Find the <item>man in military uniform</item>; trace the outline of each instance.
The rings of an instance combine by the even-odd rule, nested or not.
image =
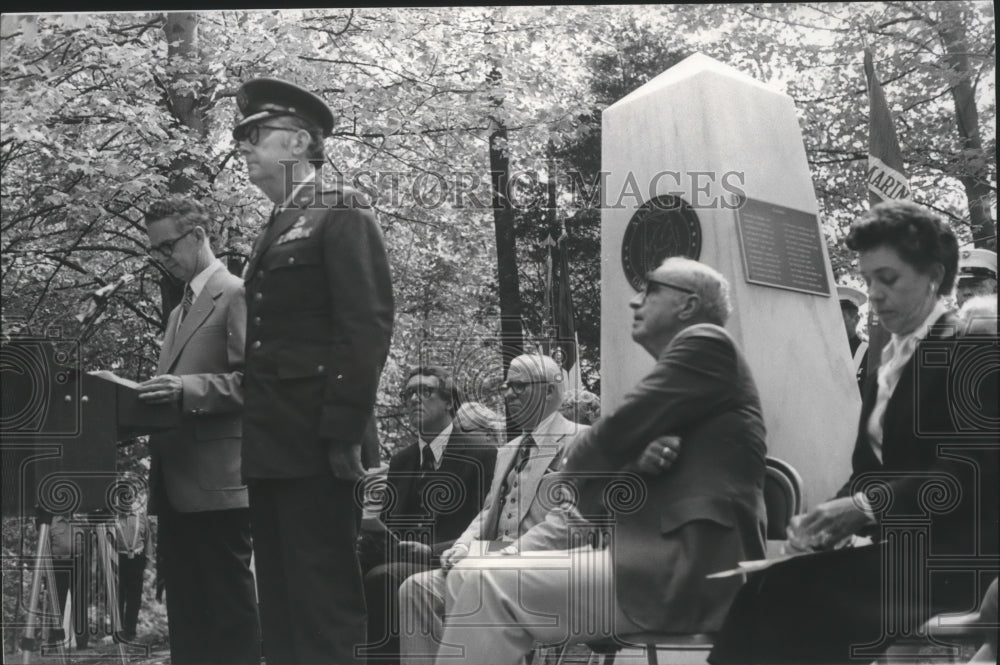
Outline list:
[[[969,299],[978,295],[997,295],[997,256],[995,252],[984,248],[968,248],[960,250],[958,282],[956,289],[956,301],[960,308]]]
[[[265,657],[268,663],[356,663],[356,648],[364,644],[366,620],[363,587],[355,547],[360,508],[354,497],[354,483],[363,475],[362,452],[378,450],[373,411],[377,386],[389,347],[393,323],[393,294],[382,234],[369,205],[352,189],[322,186],[319,172],[324,160],[323,139],[332,133],[334,116],[323,99],[289,82],[261,78],[243,83],[236,100],[244,117],[232,131],[250,179],[274,204],[268,223],[256,240],[245,273],[248,324],[244,380],[245,410],[242,464],[248,485]]]
[[[853,365],[859,389],[863,392],[863,388],[867,374],[868,342],[860,337],[857,330],[860,320],[859,308],[867,302],[867,295],[859,289],[848,286],[838,286],[837,290],[844,323],[849,342]]]

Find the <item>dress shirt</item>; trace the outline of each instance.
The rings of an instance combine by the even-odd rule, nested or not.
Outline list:
[[[449,424],[429,443],[425,442],[423,438],[418,436],[418,442],[421,454],[421,459],[423,459],[423,450],[429,446],[434,458],[435,465],[435,469],[441,468],[440,467],[444,450],[453,431],[453,424]]]
[[[150,539],[148,520],[144,514],[132,513],[118,517],[115,523],[115,537],[114,541],[117,552],[132,558],[141,554],[148,554]]]

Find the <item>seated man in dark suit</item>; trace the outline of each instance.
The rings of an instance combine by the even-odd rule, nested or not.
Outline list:
[[[484,432],[462,432],[452,424],[459,399],[452,377],[443,367],[430,366],[414,368],[407,377],[401,398],[417,434],[417,441],[396,453],[390,460],[383,508],[379,520],[366,520],[359,541],[360,558],[365,572],[365,588],[368,611],[368,658],[381,662],[393,662],[399,659],[397,589],[408,576],[437,564],[440,553],[447,549],[479,512],[492,480],[497,450]]]
[[[674,256],[648,275],[646,286],[630,303],[634,313],[631,337],[655,359],[655,365],[615,410],[567,445],[561,475],[576,486],[577,512],[590,516],[609,511],[613,533],[604,546],[572,537],[583,532],[568,527],[580,516],[559,517],[564,511],[554,511],[496,556],[465,557],[447,574],[447,611],[437,664],[497,665],[518,663],[538,643],[552,644],[572,640],[589,641],[642,631],[700,633],[717,630],[740,583],[738,579],[706,580],[707,574],[735,567],[740,560],[761,558],[764,553],[765,514],[762,491],[765,473],[765,431],[758,392],[743,354],[723,327],[730,311],[726,278],[708,266]],[[669,473],[645,473],[642,461],[654,439],[674,433],[684,442]]]

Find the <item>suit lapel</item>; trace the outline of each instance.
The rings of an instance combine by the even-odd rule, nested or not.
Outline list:
[[[180,311],[180,304],[170,312],[166,326],[163,344],[159,359],[157,374],[164,374],[168,372],[169,365],[176,356],[173,352],[176,337],[177,321]]]
[[[519,480],[519,496],[523,498],[518,503],[518,525],[526,517],[537,498],[536,494],[544,476],[565,443],[568,436],[575,431],[576,425],[565,420],[561,416],[557,416],[560,420],[541,441],[537,441],[538,453],[528,464],[531,473],[521,473]],[[506,478],[516,461],[518,448],[524,436],[515,439],[498,451],[493,482],[491,489],[492,497],[489,512],[485,521],[483,530],[491,539],[497,536],[496,530],[499,518],[500,507],[498,494]]]
[[[887,404],[883,422],[883,439],[882,462],[884,466],[887,455],[892,456],[891,449],[899,437],[886,435],[898,430],[912,430],[918,426],[915,420],[917,404],[921,401],[916,380],[917,364],[921,351],[920,347],[923,342],[935,342],[954,335],[958,328],[959,323],[951,314],[945,313],[930,327],[923,341],[918,342],[914,351],[901,372],[899,380]],[[866,424],[867,420],[861,421]]]
[[[225,268],[219,267],[210,277],[181,323],[172,342],[163,371],[169,373],[181,352],[194,333],[205,321],[215,308],[215,299],[221,294],[220,281],[222,277],[219,272]],[[169,319],[176,327],[176,319],[180,314],[180,309],[176,308]],[[168,334],[173,330],[169,327]]]
[[[532,459],[529,463],[532,467],[539,465],[542,469],[534,468],[532,473],[522,475],[521,490],[520,494],[522,498],[520,519],[524,518],[537,499],[538,488],[546,472],[559,452],[560,448],[568,434],[564,433],[540,447],[538,456]]]

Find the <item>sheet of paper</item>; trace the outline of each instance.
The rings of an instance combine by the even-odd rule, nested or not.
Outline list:
[[[744,561],[738,563],[736,568],[706,575],[706,579],[715,579],[747,574],[768,568],[778,563],[802,556],[813,556],[835,550],[827,550],[823,551],[804,551],[785,554],[764,559]],[[835,549],[842,549],[846,547],[857,548],[870,546],[874,543],[870,537],[851,536],[843,541],[841,546]]]
[[[139,384],[135,381],[121,377],[110,371],[106,370],[91,371],[88,373],[92,375],[135,390]]]

